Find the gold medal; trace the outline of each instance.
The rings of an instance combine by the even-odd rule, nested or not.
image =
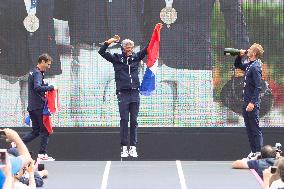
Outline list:
[[[35,15],[31,15],[32,14],[28,15],[24,20],[23,23],[27,31],[32,32],[34,32],[38,30],[39,26],[39,20]]]
[[[172,7],[173,1],[174,0],[165,0],[166,2],[166,7],[161,10],[160,13],[160,17],[162,21],[166,24],[167,24],[168,29],[170,26],[170,24],[174,23],[176,21],[177,17],[177,11]]]

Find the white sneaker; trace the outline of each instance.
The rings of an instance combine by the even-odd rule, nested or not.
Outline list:
[[[247,157],[249,159],[257,158],[257,157],[261,155],[261,152],[254,152],[256,153],[251,152],[250,153]]]
[[[127,146],[122,146],[121,149],[122,149],[121,154],[121,158],[125,158],[129,156],[129,155],[128,151]]]
[[[255,153],[251,152],[250,152],[247,157],[249,159],[250,159],[255,156]]]
[[[251,159],[251,158],[255,157],[255,153],[251,152],[250,152],[247,157],[247,159]]]
[[[50,156],[49,156],[46,154],[38,154],[38,158],[42,161],[55,161],[55,159]]]
[[[129,155],[132,157],[137,158],[138,156],[136,149],[136,147],[134,146],[130,146]]]
[[[261,156],[261,152],[256,152],[255,155],[255,157],[257,157]]]

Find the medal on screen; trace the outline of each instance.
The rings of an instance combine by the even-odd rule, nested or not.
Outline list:
[[[174,0],[165,0],[166,4],[166,7],[161,10],[160,13],[160,17],[162,21],[166,24],[167,24],[167,27],[170,28],[170,24],[174,23],[176,21],[177,17],[177,11],[172,7],[173,1]]]
[[[26,30],[30,32],[34,32],[38,30],[39,26],[39,19],[35,16],[36,12],[37,0],[24,0],[26,8],[26,9],[28,16],[24,19],[23,23]]]

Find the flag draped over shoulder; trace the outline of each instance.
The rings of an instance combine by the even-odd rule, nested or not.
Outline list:
[[[150,96],[155,89],[155,77],[157,70],[158,65],[157,61],[159,57],[160,37],[160,31],[162,27],[162,24],[159,23],[158,25],[157,23],[152,34],[152,36],[150,42],[148,46],[147,51],[148,56],[146,64],[147,66],[143,79],[141,84],[140,89],[141,94],[146,96]]]

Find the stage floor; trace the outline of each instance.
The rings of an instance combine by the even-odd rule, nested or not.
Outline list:
[[[231,169],[231,162],[217,161],[133,161],[126,160],[124,161],[65,161],[45,162],[45,165],[49,172],[49,177],[45,180],[44,189],[60,189],[64,188],[73,189],[135,189],[183,189],[187,188],[194,189],[214,188],[219,189],[254,189],[261,188],[261,186],[256,178],[251,172],[250,170],[237,170]]]

